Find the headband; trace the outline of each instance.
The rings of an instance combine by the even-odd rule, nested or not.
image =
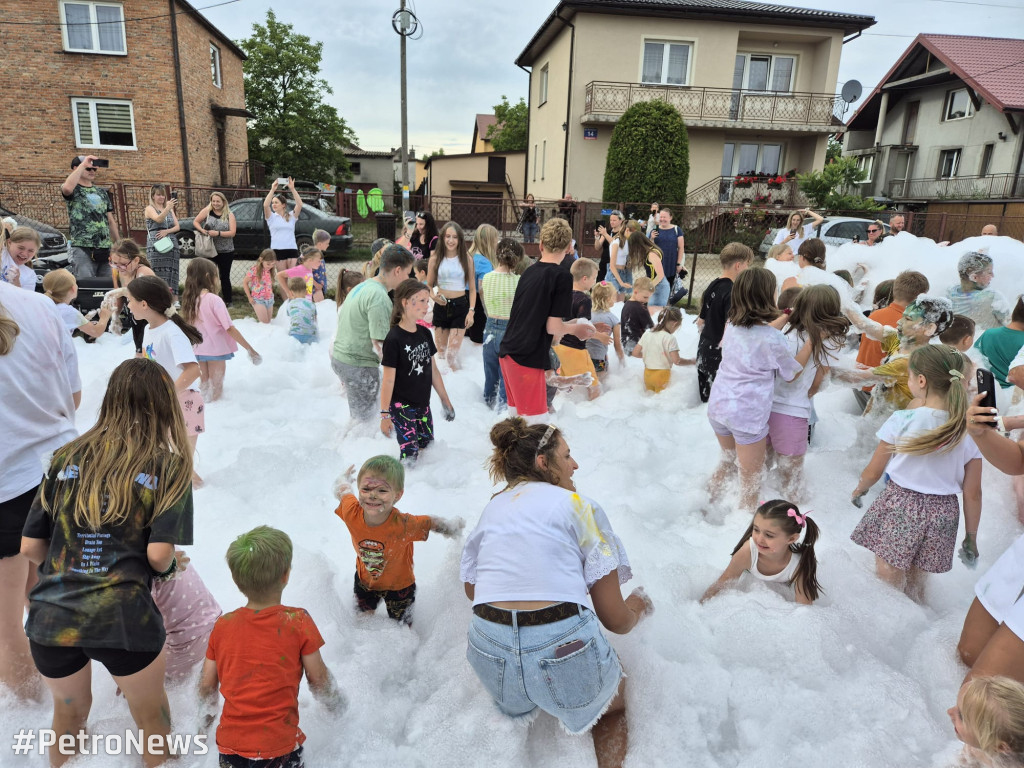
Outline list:
[[[547,445],[552,435],[555,430],[555,426],[553,424],[549,424],[543,436],[539,442],[537,448],[536,455],[539,456],[544,447]]]

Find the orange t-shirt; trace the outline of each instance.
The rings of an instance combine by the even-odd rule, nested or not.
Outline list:
[[[252,759],[269,759],[289,754],[305,741],[305,736],[299,727],[298,694],[303,671],[301,657],[316,652],[324,642],[313,620],[304,609],[280,605],[258,611],[243,607],[218,618],[210,637],[205,657],[215,662],[224,704],[216,734],[217,746],[221,753],[235,754]]]
[[[881,343],[862,334],[857,358],[857,362],[868,368],[874,368],[880,365],[885,356]],[[885,326],[895,327],[907,307],[893,302],[887,306],[871,313],[868,318]],[[864,387],[867,392],[872,386]]]
[[[404,589],[414,583],[413,562],[413,544],[417,541],[425,541],[430,533],[431,520],[430,516],[416,516],[400,513],[396,507],[385,522],[377,526],[366,525],[363,512],[356,495],[346,494],[335,512],[347,524],[357,556],[356,565],[360,584],[367,589],[380,591]]]

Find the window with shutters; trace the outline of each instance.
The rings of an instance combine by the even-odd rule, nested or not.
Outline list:
[[[131,101],[122,101],[95,99],[80,99],[76,98],[71,100],[76,142],[78,148],[99,148],[136,149],[133,109]]]
[[[113,55],[127,55],[123,8],[121,4],[93,2],[73,2],[68,0],[60,3],[60,12],[63,47],[64,51]]]
[[[641,80],[642,84],[688,85],[692,47],[692,43],[684,42],[644,40]]]

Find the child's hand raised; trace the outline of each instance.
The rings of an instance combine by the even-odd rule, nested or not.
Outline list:
[[[352,495],[353,489],[351,484],[355,477],[355,468],[354,464],[348,467],[343,474],[336,479],[333,486],[333,492],[335,497],[340,501],[344,495]]]

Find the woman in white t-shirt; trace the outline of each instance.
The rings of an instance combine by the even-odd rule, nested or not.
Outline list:
[[[474,602],[467,656],[479,679],[504,714],[519,720],[531,721],[539,709],[554,715],[572,735],[592,731],[600,765],[622,765],[627,744],[623,673],[618,658],[601,631],[598,622],[614,633],[626,634],[654,608],[640,587],[623,600],[619,586],[631,577],[629,561],[603,510],[593,501],[576,493],[572,476],[577,466],[560,432],[552,425],[531,425],[517,417],[498,422],[489,433],[494,449],[490,462],[491,478],[507,484],[486,506],[463,551],[460,573],[468,597]],[[503,679],[502,669],[517,670]]]
[[[43,476],[42,457],[76,437],[75,410],[80,400],[81,385],[75,348],[52,301],[47,297],[0,282],[0,422],[0,596],[0,688],[7,687],[20,696],[33,697],[38,691],[38,680],[23,626],[26,590],[35,573],[28,560],[20,554],[22,529]]]
[[[304,203],[295,190],[293,178],[288,177],[288,187],[295,202],[294,209],[289,213],[285,195],[277,192],[279,180],[275,180],[263,203],[264,214],[271,236],[271,248],[276,254],[278,272],[295,267],[299,256],[295,233],[295,227]]]
[[[815,236],[814,231],[824,222],[824,218],[809,209],[802,209],[793,212],[789,217],[786,226],[778,231],[774,240],[773,244],[788,244],[793,252],[797,253],[801,244],[807,239]],[[810,216],[813,220],[812,224],[805,227],[803,222],[804,216]]]

